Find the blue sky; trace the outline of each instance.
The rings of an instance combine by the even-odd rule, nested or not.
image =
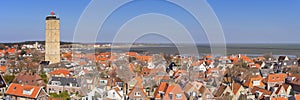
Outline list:
[[[298,7],[300,4],[300,0],[208,0],[208,2],[215,12],[223,28],[225,35],[226,43],[300,43],[300,39],[298,39],[300,31],[300,7]],[[51,11],[55,11],[57,15],[61,18],[61,41],[73,41],[73,35],[77,22],[85,8],[89,4],[90,0],[42,0],[2,0],[0,4],[0,42],[12,42],[34,40],[44,40],[45,18]],[[128,20],[125,16],[132,16],[144,12],[142,11],[151,9],[152,12],[156,12],[165,13],[175,18],[188,27],[193,31],[202,30],[200,26],[195,23],[193,19],[182,10],[164,3],[163,1],[157,1],[154,3],[138,2],[134,6],[126,5],[121,8],[114,14],[111,17],[104,26],[105,30],[103,34],[97,38],[97,41],[102,41],[109,42],[114,36],[115,29],[114,25],[121,25],[120,22]],[[156,36],[148,35],[140,39],[140,41],[151,42],[168,42],[168,40],[162,37]],[[208,43],[204,33],[192,33],[198,43]]]

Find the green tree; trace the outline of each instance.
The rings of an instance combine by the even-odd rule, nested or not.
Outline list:
[[[247,96],[245,95],[240,95],[239,100],[247,100]]]
[[[295,93],[293,89],[291,89],[290,92],[289,96],[290,95],[295,96]]]
[[[5,79],[6,83],[10,83],[14,80],[15,76],[16,75],[6,75],[2,77]]]
[[[58,98],[64,100],[70,100],[70,94],[69,96],[68,92],[64,92],[66,91],[59,93],[61,94],[53,93],[49,93],[50,97],[54,98]]]
[[[25,50],[21,50],[20,56],[21,55],[23,55],[27,53]]]
[[[42,72],[41,75],[40,75],[45,83],[49,83],[48,82],[47,76],[45,72]]]

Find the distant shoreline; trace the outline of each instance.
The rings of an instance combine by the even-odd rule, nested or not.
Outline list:
[[[225,45],[229,46],[233,46],[248,45],[300,45],[300,43],[228,43]],[[0,44],[34,44],[36,42],[43,44],[46,41],[21,41],[19,42],[0,42]],[[91,43],[93,42],[87,43],[72,42],[66,41],[61,41],[62,44],[114,44],[111,42],[101,42]],[[139,44],[150,45],[175,45],[172,43],[134,43],[135,45]],[[196,45],[201,46],[209,46],[209,43],[196,43]],[[116,44],[131,44],[129,43],[113,43]],[[193,44],[191,43],[179,43],[182,44]]]
[[[226,44],[227,49],[227,53],[228,55],[233,54],[260,54],[271,53],[275,55],[295,55],[299,57],[300,57],[300,44],[288,44],[284,43],[280,44],[266,44],[268,43],[262,44],[264,43],[258,44],[239,44],[235,43],[237,44]],[[160,43],[162,44],[152,43],[136,43],[132,45],[131,46],[131,51],[150,52],[154,53],[158,53],[162,52],[168,54],[175,54],[179,52],[174,44]],[[96,48],[96,50],[105,51],[109,51],[112,49],[122,51],[122,48],[125,48],[131,45],[127,43],[117,43],[116,44],[121,46],[119,47],[112,48],[110,47],[104,47]],[[209,44],[197,44],[197,46],[199,53],[210,53],[211,48]],[[20,44],[18,45],[27,44],[33,44],[37,42],[43,45],[44,41],[24,41],[26,42],[6,43],[0,43],[0,44],[9,45]],[[69,45],[73,44],[72,42],[61,42],[61,45]],[[93,43],[76,43],[74,44],[88,45],[93,45]],[[108,44],[112,44],[110,43],[96,43],[97,45]]]

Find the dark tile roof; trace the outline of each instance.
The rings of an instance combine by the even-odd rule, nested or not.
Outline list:
[[[69,86],[71,82],[72,83],[74,87],[75,84],[75,86],[80,87],[81,86],[80,82],[81,84],[80,79],[74,78],[59,77],[52,77],[50,81],[47,83],[50,84],[54,81],[57,81],[61,83],[60,86]]]
[[[288,56],[279,56],[278,59],[278,61],[284,61],[284,59]]]
[[[24,84],[37,86],[41,86],[45,85],[45,84],[41,76],[40,76],[36,73],[25,71],[21,71],[23,72],[18,73],[16,77],[14,79],[12,83]]]

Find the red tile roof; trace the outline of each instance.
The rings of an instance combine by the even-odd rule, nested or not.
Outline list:
[[[149,100],[149,98],[147,98],[147,94],[144,90],[142,83],[142,80],[139,80],[139,78],[135,78],[138,80],[135,85],[132,89],[128,94],[129,97],[132,98],[140,98],[141,97],[147,99],[145,100]],[[138,92],[136,91],[141,92],[141,95],[139,96],[132,95],[136,92]]]
[[[232,90],[235,95],[241,87],[241,84],[237,83],[232,83],[232,87],[234,87],[232,89],[234,90]]]
[[[138,53],[136,52],[127,52],[126,54],[129,56],[133,56],[134,57],[138,56]]]
[[[24,97],[31,98],[37,98],[37,97],[39,93],[42,89],[42,88],[43,87],[39,86],[25,85],[13,83],[11,83],[6,92],[7,95],[11,95]],[[26,91],[28,91],[28,94],[23,93]]]
[[[218,97],[222,96],[223,93],[227,87],[226,85],[221,85],[218,89],[216,93],[215,94],[216,97]]]
[[[259,96],[259,100],[264,99],[262,98],[266,95],[270,95],[269,96],[273,93],[272,92],[265,89],[261,88],[255,86],[255,87],[252,88],[251,93],[254,94],[257,92],[261,92],[263,94]]]
[[[157,98],[161,98],[159,92],[165,92],[168,86],[168,83],[164,82],[162,82],[155,91],[154,93],[154,97]]]
[[[257,64],[250,64],[249,67],[251,68],[255,68],[260,69],[261,67],[261,65],[256,63]],[[254,66],[256,67],[253,67]]]
[[[169,99],[170,95],[174,95],[173,96],[175,100],[175,94],[181,94],[182,98],[182,100],[188,99],[185,97],[185,95],[182,89],[179,84],[169,84],[169,85],[166,90],[164,96],[164,100],[166,100],[170,99],[170,97]]]
[[[49,73],[49,74],[54,75],[59,75],[63,74],[65,76],[69,75],[70,73],[71,72],[65,69],[57,69],[59,70],[55,70]]]
[[[1,72],[5,72],[6,70],[6,66],[0,66],[0,70]]]
[[[174,77],[179,76],[182,74],[187,74],[189,73],[185,70],[178,70],[174,72],[173,76],[176,76]]]
[[[151,56],[136,56],[137,59],[143,61],[147,61],[147,62],[151,60]]]
[[[212,57],[212,56],[208,54],[203,58],[206,58],[211,59]]]
[[[142,69],[141,74],[145,76],[149,75],[151,71],[152,70],[146,67],[145,67],[143,68]]]
[[[268,82],[284,82],[286,77],[287,77],[287,74],[269,74],[266,79],[265,81]]]
[[[279,97],[275,98],[270,99],[272,100],[289,100],[286,98],[282,97]],[[297,99],[296,98],[296,100],[297,100]]]
[[[262,82],[262,77],[260,75],[256,75],[254,76],[249,76],[250,78],[246,80],[246,82],[242,84],[247,87],[251,87],[255,86],[253,85],[253,81],[260,81],[260,83],[261,84],[257,85],[262,87],[266,85]]]
[[[14,48],[8,48],[6,51],[11,54],[16,52],[16,49]]]
[[[300,100],[300,94],[296,94],[295,97],[296,100]]]

